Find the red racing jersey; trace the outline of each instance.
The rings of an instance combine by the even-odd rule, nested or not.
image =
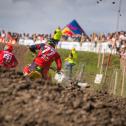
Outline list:
[[[1,67],[10,68],[16,67],[18,63],[16,58],[13,53],[12,53],[8,51],[3,50],[1,51],[0,52],[0,65]]]
[[[55,50],[56,49],[51,46],[46,44],[41,43],[43,44],[34,45],[30,47],[33,49],[30,49],[34,52],[36,51],[34,50],[39,50],[37,55],[35,59],[34,60],[35,63],[40,66],[44,68],[49,68],[51,65],[53,61],[55,61],[57,66],[57,70],[61,70],[62,66],[62,63],[59,53]]]

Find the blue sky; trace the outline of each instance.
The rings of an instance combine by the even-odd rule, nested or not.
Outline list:
[[[117,18],[117,14],[119,2],[119,0],[103,0],[98,5],[97,2],[101,0],[0,0],[0,29],[4,29],[8,31],[18,32],[23,33],[23,32],[34,33],[52,33],[57,26],[61,26],[61,28],[62,28],[74,19],[76,19],[87,34],[89,34],[95,32],[99,33],[100,32],[109,33],[107,32],[112,32],[116,31]],[[120,21],[119,30],[126,30],[126,0],[122,0],[121,11],[122,16],[120,16]],[[113,1],[115,1],[115,4],[112,4]]]

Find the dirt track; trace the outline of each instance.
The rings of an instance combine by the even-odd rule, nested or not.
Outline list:
[[[52,85],[48,83],[42,83],[39,81],[31,83],[26,81],[23,77],[21,73],[16,73],[12,70],[13,71],[3,71],[0,75],[0,126],[126,126],[126,99],[121,99],[110,96],[105,92],[100,92],[94,93],[89,87],[85,90],[81,90],[79,87],[73,86],[65,89],[60,86],[56,85]]]
[[[88,88],[86,90],[82,90],[78,87],[74,86],[64,89],[63,87],[57,85],[53,85],[49,83],[45,83],[40,81],[34,82],[28,82],[19,71],[18,73],[12,70],[10,71],[4,71],[0,72],[0,126],[126,126],[126,99],[121,99],[112,97],[105,92],[95,92]],[[22,46],[17,46],[14,52],[19,62],[19,67],[15,70],[20,70],[26,63],[23,56],[27,54],[27,49]],[[2,45],[0,48],[4,47]]]

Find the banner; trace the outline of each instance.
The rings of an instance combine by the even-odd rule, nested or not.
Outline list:
[[[76,35],[80,35],[85,34],[86,36],[86,34],[79,24],[76,20],[72,20],[70,23],[65,26],[62,30],[62,34],[65,35],[69,36]]]
[[[81,51],[86,51],[98,53],[100,52],[101,53],[110,53],[114,54],[116,53],[116,49],[111,49],[109,46],[110,43],[108,42],[106,42],[95,44],[95,42],[83,42],[82,45],[78,42],[71,42],[65,41],[67,42],[62,42],[60,41],[57,46],[57,48],[70,49],[72,49],[74,47],[76,50]],[[41,41],[38,41],[34,42],[34,41],[30,39],[26,40],[20,39],[19,42],[20,45],[32,45],[41,43],[45,43],[46,42],[45,40]]]
[[[86,33],[84,31],[80,26],[76,20],[74,20],[68,24],[67,27],[75,34],[80,34],[81,36],[82,33]]]

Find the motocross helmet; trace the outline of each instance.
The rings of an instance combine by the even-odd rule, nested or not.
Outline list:
[[[12,44],[8,43],[7,43],[4,48],[4,50],[11,52],[13,51],[13,48]]]
[[[70,50],[75,51],[76,49],[74,47]]]
[[[48,40],[48,44],[55,47],[58,43],[58,41],[57,41],[52,38]]]

